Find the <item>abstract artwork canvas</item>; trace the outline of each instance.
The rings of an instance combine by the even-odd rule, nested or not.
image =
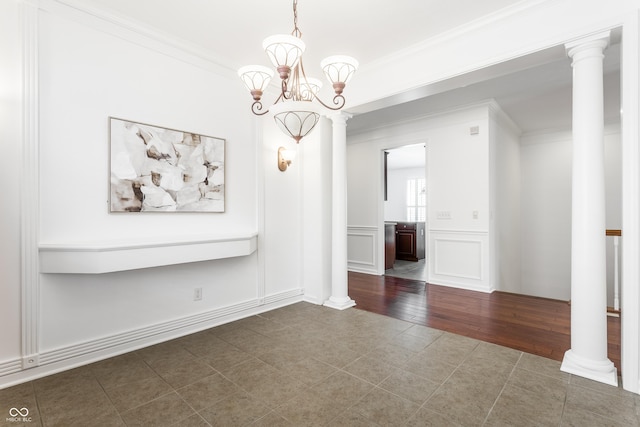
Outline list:
[[[110,117],[110,212],[225,212],[225,140],[189,132],[179,131]]]

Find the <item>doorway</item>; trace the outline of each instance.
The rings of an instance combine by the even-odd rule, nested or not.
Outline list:
[[[427,251],[428,245],[427,234],[428,200],[426,158],[426,143],[418,143],[389,148],[382,151],[384,169],[383,173],[384,183],[382,202],[385,234],[385,268],[384,275],[388,276],[427,281],[428,275]]]

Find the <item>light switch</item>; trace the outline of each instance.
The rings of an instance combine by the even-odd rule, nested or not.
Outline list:
[[[437,217],[437,219],[451,219],[451,212],[449,211],[437,211],[436,215]]]

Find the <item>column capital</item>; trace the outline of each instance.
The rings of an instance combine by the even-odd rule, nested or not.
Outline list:
[[[610,31],[606,31],[591,35],[565,44],[565,49],[567,54],[570,58],[574,58],[576,54],[587,49],[597,48],[601,51],[608,47],[610,40]]]
[[[340,111],[336,111],[338,112],[332,112],[326,116],[330,119],[331,119],[334,124],[346,124],[347,120],[353,117],[353,115],[352,114]]]

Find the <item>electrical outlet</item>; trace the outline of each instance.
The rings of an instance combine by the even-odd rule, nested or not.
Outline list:
[[[202,288],[195,288],[194,291],[194,301],[198,301],[202,300]]]

